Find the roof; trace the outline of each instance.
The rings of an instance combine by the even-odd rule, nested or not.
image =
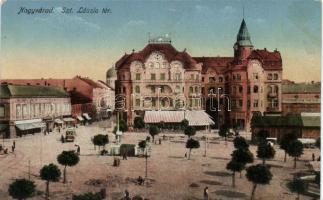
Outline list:
[[[98,80],[98,83],[104,85],[102,86],[107,87],[111,89],[111,90],[115,90],[115,89],[103,81],[102,80]]]
[[[144,119],[145,123],[158,123],[162,122],[169,123],[179,123],[183,121],[181,120],[187,119],[189,123],[190,126],[206,126],[214,123],[210,116],[205,112],[205,111],[202,110],[198,111],[146,111],[145,114]]]
[[[251,59],[258,59],[262,64],[265,70],[266,69],[277,70],[281,70],[282,68],[282,60],[280,52],[276,50],[272,52],[268,51],[266,48],[261,50],[259,49],[253,50],[248,58]]]
[[[106,74],[106,78],[110,78],[118,76],[117,75],[115,68],[116,67],[111,67],[111,68],[107,70]]]
[[[252,46],[252,43],[251,42],[249,33],[244,19],[243,19],[241,23],[239,31],[237,35],[237,40],[236,44],[240,46]]]
[[[49,86],[29,85],[0,85],[0,98],[18,98],[39,97],[59,97],[57,98],[69,97],[68,93],[62,89],[58,87]]]
[[[169,62],[176,60],[183,62],[185,68],[186,67],[191,67],[195,66],[196,62],[186,51],[178,52],[171,44],[167,43],[151,43],[145,46],[145,48],[138,52],[134,52],[130,54],[126,54],[122,57],[116,62],[116,69],[118,69],[121,67],[126,66],[130,66],[131,62],[136,61],[145,62],[146,59],[152,52],[157,51],[163,53],[168,61]]]
[[[232,57],[193,57],[193,59],[197,61],[199,63],[203,63],[202,68],[202,73],[206,73],[209,68],[211,68],[215,70],[219,73],[220,73],[235,59]]]
[[[309,83],[297,83],[295,84],[287,84],[289,85],[283,84],[282,87],[282,93],[288,94],[289,93],[320,93],[321,91],[321,84],[319,83],[313,83],[315,84]]]
[[[251,122],[252,126],[255,127],[320,127],[320,116],[310,116],[292,115],[288,115],[286,116],[253,116]]]
[[[104,87],[100,84],[94,81],[93,80],[86,77],[76,76],[76,78],[77,78],[84,81],[85,82],[91,86],[95,88],[102,88]]]

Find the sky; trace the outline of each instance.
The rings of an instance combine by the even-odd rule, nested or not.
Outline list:
[[[132,49],[141,50],[148,44],[148,33],[153,36],[169,34],[172,40],[172,46],[181,51],[185,49],[192,56],[233,56],[233,45],[243,17],[243,6],[244,8],[244,17],[255,49],[261,49],[266,48],[272,51],[277,48],[281,53],[283,61],[283,78],[299,82],[315,80],[320,82],[321,52],[321,3],[317,0],[234,0],[154,1],[132,0],[114,1],[94,0],[90,1],[78,0],[71,1],[43,0],[1,0],[1,54],[0,78],[71,78],[77,75],[86,76],[96,80],[105,80],[105,73],[125,52],[131,53]],[[49,14],[38,13],[34,14],[18,13],[23,8],[27,9],[44,8],[53,8],[53,13]],[[99,10],[99,14],[77,13],[80,7]],[[61,13],[64,8],[72,8],[73,14]],[[100,13],[103,8],[108,8],[111,12],[107,14]]]

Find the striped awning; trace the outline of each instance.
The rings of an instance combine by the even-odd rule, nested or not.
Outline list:
[[[147,111],[145,112],[144,121],[146,123],[158,123],[162,122],[169,123],[180,123],[182,120],[187,119],[189,123],[190,126],[207,126],[213,124],[214,124],[214,122],[211,118],[205,111],[201,110],[197,111]]]
[[[16,124],[16,127],[20,130],[29,130],[33,129],[46,127],[46,124],[42,122],[36,122],[32,123],[18,124]]]
[[[54,122],[58,124],[63,124],[63,121],[60,119],[55,119]]]
[[[84,121],[83,117],[79,116],[77,116],[77,119],[80,121]]]
[[[89,113],[83,113],[83,117],[84,116],[86,120],[91,120],[91,117],[87,114]]]

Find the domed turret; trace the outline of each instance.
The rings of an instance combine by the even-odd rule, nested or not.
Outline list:
[[[108,85],[113,88],[115,88],[115,82],[117,75],[117,71],[116,73],[115,67],[112,67],[108,69],[106,73],[106,81],[107,85]]]

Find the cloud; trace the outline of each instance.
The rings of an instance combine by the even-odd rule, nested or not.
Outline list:
[[[221,10],[220,12],[223,14],[233,14],[235,12],[235,8],[234,8],[231,6],[228,5],[226,6],[222,9]]]
[[[34,19],[38,21],[49,22],[53,22],[59,24],[76,24],[82,26],[88,27],[88,28],[96,30],[100,30],[101,28],[99,25],[88,21],[85,19],[81,17],[76,15],[72,15],[64,14],[62,13],[63,9],[62,7],[55,7],[53,13],[45,17],[35,17]]]

